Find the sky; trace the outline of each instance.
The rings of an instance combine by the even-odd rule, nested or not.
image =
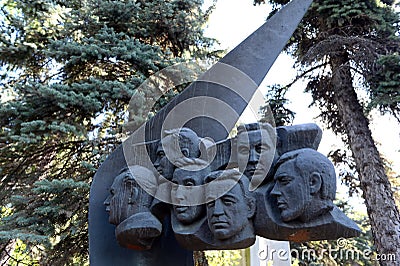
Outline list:
[[[216,8],[210,17],[205,33],[207,36],[215,38],[220,42],[220,47],[229,51],[233,48],[264,23],[271,9],[270,5],[253,6],[253,0],[218,0]],[[288,93],[287,96],[290,102],[287,107],[297,114],[292,124],[311,123],[317,123],[323,130],[323,137],[320,146],[318,150],[325,155],[330,151],[339,148],[344,148],[343,142],[328,129],[324,125],[317,117],[319,111],[317,107],[308,107],[311,103],[312,99],[311,95],[303,92],[305,84],[301,82],[297,82]],[[381,154],[393,163],[393,169],[400,174],[400,127],[398,122],[392,117],[388,115],[382,116],[376,110],[369,116],[370,122],[370,126],[374,139]],[[282,53],[275,62],[268,74],[259,88],[264,96],[268,85],[278,84],[285,85],[291,82],[297,73],[293,68],[294,60],[287,55]],[[242,121],[247,122],[255,122],[254,115],[246,111],[242,117]],[[206,0],[205,5],[210,4],[212,0]]]

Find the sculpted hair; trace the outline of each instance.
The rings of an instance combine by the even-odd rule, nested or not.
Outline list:
[[[151,191],[153,194],[157,188],[158,183],[157,179],[152,171],[144,167],[137,165],[132,165],[134,166],[126,167],[122,168],[119,172],[115,180],[118,178],[118,183],[123,184],[128,181],[137,183],[137,184],[142,187],[147,191]],[[138,177],[141,180],[137,180]]]
[[[230,169],[226,170],[220,170],[211,172],[210,174],[205,177],[204,183],[209,183],[217,179],[218,177],[217,183],[219,179],[220,180],[228,180],[230,179],[238,183],[244,196],[247,201],[254,201],[253,197],[248,189],[249,185],[249,181],[247,177],[243,176],[240,172],[235,169]]]
[[[263,133],[263,131],[261,131],[261,135],[268,138],[272,143],[269,143],[275,147],[277,140],[278,137],[275,129],[271,124],[267,123],[251,123],[249,124],[243,124],[238,126],[237,129],[237,134],[235,138],[238,138],[239,135],[243,133],[247,133],[252,131],[263,130],[267,132],[268,133]]]
[[[182,149],[184,147],[189,149],[190,155],[189,153],[189,157],[199,157],[200,155],[199,145],[200,141],[198,136],[194,131],[189,128],[179,128],[175,129],[167,130],[164,131],[164,137],[168,136],[170,135],[179,140],[179,145]]]
[[[251,123],[249,124],[243,124],[238,126],[237,129],[237,135],[250,131],[263,130],[265,130],[269,132],[269,134],[276,134],[274,127],[272,127],[272,125],[268,123]]]

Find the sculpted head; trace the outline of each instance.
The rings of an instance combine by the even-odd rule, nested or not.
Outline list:
[[[212,172],[205,178],[205,183],[209,183],[209,186],[206,191],[206,200],[207,216],[209,227],[215,238],[219,240],[228,240],[240,234],[247,227],[252,227],[252,222],[250,219],[255,215],[255,201],[248,190],[249,180],[245,177],[241,176],[241,173],[234,169],[226,170]],[[221,191],[221,188],[228,190],[221,196],[215,199],[216,191]]]
[[[141,176],[142,180],[147,180],[147,184],[143,184],[150,188],[155,187],[156,180],[152,172],[146,168],[139,166],[135,166],[129,170],[129,168],[123,168],[115,178],[110,189],[110,193],[104,202],[107,212],[109,212],[109,223],[117,225],[132,215],[142,211],[147,211],[153,198],[141,188],[135,179],[134,175]]]
[[[252,124],[239,125],[237,136],[237,158],[239,171],[241,172],[250,179],[254,176],[256,176],[262,180],[267,175],[275,155],[275,151],[276,133],[274,128],[270,124],[264,123],[252,123]]]
[[[274,186],[271,192],[272,196],[276,197],[279,211],[283,221],[288,222],[297,219],[304,222],[309,221],[327,212],[333,208],[333,202],[336,192],[336,177],[334,167],[328,158],[315,150],[306,148],[293,151],[283,154],[279,159],[275,167],[276,171],[274,177]]]
[[[171,194],[171,198],[174,203],[173,208],[173,213],[179,222],[183,224],[190,224],[199,219],[205,215],[205,208],[204,204],[200,204],[203,202],[203,194],[198,187],[204,184],[204,178],[211,172],[206,162],[200,159],[193,159],[186,161],[182,160],[178,163],[182,168],[178,168],[174,171],[172,181],[176,185],[172,187]],[[194,199],[197,199],[198,204],[192,205],[191,203],[195,202]]]
[[[195,132],[188,128],[182,128],[180,129],[166,130],[163,137],[158,145],[156,152],[156,161],[154,162],[154,166],[160,175],[167,179],[171,181],[174,170],[175,170],[174,161],[178,160],[183,157],[193,158],[197,158],[200,154],[199,145],[199,138]],[[165,155],[168,154],[168,157]]]

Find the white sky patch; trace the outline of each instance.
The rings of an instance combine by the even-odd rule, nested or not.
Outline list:
[[[205,31],[206,36],[215,37],[221,44],[221,48],[229,51],[232,49],[242,41],[256,29],[264,23],[271,10],[270,5],[253,6],[253,0],[218,0],[217,3],[216,8],[211,15],[208,26]],[[211,4],[212,0],[205,0],[205,5],[208,6]]]

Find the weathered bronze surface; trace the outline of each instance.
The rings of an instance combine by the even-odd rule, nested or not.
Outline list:
[[[228,135],[264,77],[302,18],[312,0],[293,0],[177,97],[135,133],[107,158],[96,174],[91,187],[89,217],[90,260],[92,265],[193,265],[192,250],[225,249],[234,249],[247,247],[253,244],[256,235],[278,240],[303,241],[357,236],[360,229],[333,204],[336,190],[335,175],[332,165],[326,157],[316,151],[323,132],[314,124],[308,124],[274,128],[272,124],[250,124],[238,126],[236,137],[228,139]],[[185,122],[185,114],[174,111],[179,104],[199,97],[187,110],[199,115]],[[220,109],[215,100],[219,100],[230,108]],[[138,140],[134,136],[145,136]],[[169,116],[169,123],[164,123]]]

